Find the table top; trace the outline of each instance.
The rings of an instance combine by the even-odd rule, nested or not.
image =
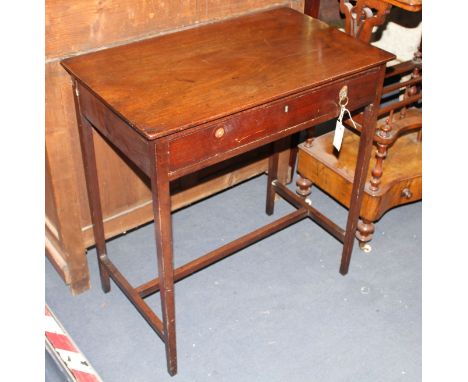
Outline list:
[[[392,59],[394,55],[361,42],[320,21],[288,8],[277,8],[231,19],[67,59],[61,62],[65,69],[90,90],[133,128],[147,139],[155,139],[287,96],[379,65]]]

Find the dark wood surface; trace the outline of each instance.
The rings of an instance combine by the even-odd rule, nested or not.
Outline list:
[[[213,120],[352,74],[388,61],[392,57],[386,52],[366,45],[319,21],[287,8],[280,8],[274,10],[242,17],[73,58],[63,61],[64,67],[110,106],[119,115],[144,136],[150,140]],[[358,53],[365,48],[365,54]]]
[[[109,276],[117,284],[165,343],[168,372],[173,376],[177,371],[174,282],[306,217],[310,217],[344,243],[340,272],[346,273],[354,237],[368,164],[386,62],[394,58],[391,54],[357,41],[317,20],[285,8],[281,8],[193,29],[153,39],[66,60],[63,65],[74,77],[76,103],[90,204],[104,291],[109,292]],[[170,182],[193,171],[199,170],[270,143],[273,150],[270,156],[266,212],[272,213],[275,193],[290,201],[298,210],[175,270],[173,264]],[[348,108],[367,106],[363,124],[351,200],[346,232],[280,185],[278,180],[279,140],[338,115],[340,93],[346,86],[348,90]],[[106,251],[99,190],[91,132],[92,128],[151,178],[158,270],[158,278],[135,289],[111,261]],[[162,320],[150,311],[142,298],[157,290],[161,293]]]
[[[233,156],[251,149],[261,141],[267,143],[303,129],[303,124],[319,123],[331,119],[337,112],[337,95],[343,86],[347,86],[350,99],[347,108],[354,109],[372,102],[374,95],[370,90],[374,88],[379,76],[378,70],[372,69],[367,71],[322,86],[305,91],[240,112],[197,127],[168,136],[171,158],[169,167],[172,179],[205,166]],[[222,128],[223,134],[220,138],[216,134]]]
[[[87,194],[72,92],[70,92],[71,78],[59,62],[64,59],[185,29],[279,6],[288,6],[302,12],[304,0],[212,0],[208,1],[188,0],[92,0],[65,2],[61,0],[48,0],[45,4],[45,112],[46,172],[45,239],[46,255],[74,294],[82,293],[91,287],[86,250],[95,244]],[[108,239],[129,231],[153,220],[152,197],[149,180],[97,133],[93,132],[97,170],[101,192],[101,202],[105,235]],[[179,179],[171,184],[172,209],[176,210],[265,172],[268,164],[267,150],[256,150],[187,176]],[[289,144],[285,144],[280,155],[279,177],[283,181],[288,181],[293,173],[289,163]]]

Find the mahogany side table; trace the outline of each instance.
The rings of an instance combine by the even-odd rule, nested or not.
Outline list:
[[[111,278],[165,343],[169,375],[177,373],[174,286],[175,282],[225,257],[308,216],[343,243],[342,274],[347,272],[346,265],[351,253],[365,178],[367,171],[386,62],[394,58],[391,54],[361,42],[319,21],[288,8],[277,8],[64,60],[62,64],[72,77],[79,130],[102,287],[105,292],[109,292]],[[273,213],[275,192],[289,201],[297,210],[178,268],[173,270],[172,227],[169,184],[173,179],[267,144],[271,144],[272,154],[269,161],[266,210],[269,215]],[[337,116],[340,91],[347,91],[349,110],[366,107],[351,204],[345,231],[303,200],[276,179],[278,157],[275,141]],[[137,287],[132,286],[111,261],[106,251],[93,142],[93,129],[137,166],[151,179],[158,272],[159,277]],[[158,291],[161,298],[162,318],[158,317],[144,301],[145,297]]]

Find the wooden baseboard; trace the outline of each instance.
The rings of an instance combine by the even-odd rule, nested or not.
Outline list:
[[[66,284],[70,284],[71,280],[70,270],[67,264],[65,255],[64,255],[59,246],[54,234],[50,232],[50,231],[46,224],[45,235],[45,254],[60,276]]]
[[[67,262],[67,254],[62,249],[58,240],[52,232],[49,229],[46,225],[45,234],[45,253],[48,259],[64,282],[65,284],[69,286],[72,295],[77,295],[84,292],[90,288],[90,280],[88,271],[84,272],[76,273],[82,275],[79,279],[74,275]],[[83,248],[83,257],[85,252]]]

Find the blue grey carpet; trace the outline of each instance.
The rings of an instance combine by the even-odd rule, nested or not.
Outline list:
[[[86,293],[73,298],[50,264],[46,260],[46,301],[105,382],[193,382],[197,381],[236,382],[264,381],[273,382],[384,382],[421,380],[421,202],[388,211],[377,224],[370,254],[365,254],[355,245],[349,274],[344,277],[338,273],[341,244],[310,220],[304,220],[177,283],[175,288],[177,321],[178,373],[174,378],[167,375],[164,344],[114,284],[110,293],[105,294],[100,290],[95,249],[88,251],[92,288]],[[175,265],[181,265],[294,209],[282,199],[276,202],[275,213],[271,218],[264,213],[266,176],[260,176],[173,214]],[[149,224],[108,242],[108,254],[134,286],[155,277],[157,271],[154,250],[153,225]],[[314,205],[344,227],[347,211],[314,187],[312,197]],[[159,293],[146,300],[160,313]]]

